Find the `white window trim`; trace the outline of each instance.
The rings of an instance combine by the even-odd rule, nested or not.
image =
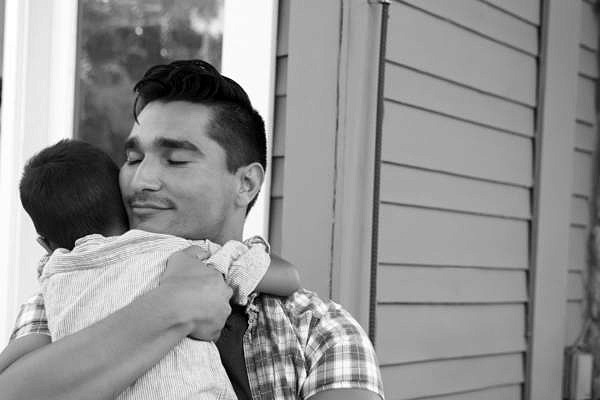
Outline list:
[[[10,334],[18,306],[26,297],[34,293],[37,287],[35,272],[37,261],[43,252],[35,241],[35,231],[27,215],[22,209],[18,192],[18,183],[23,166],[27,159],[42,148],[72,134],[77,12],[77,0],[7,0],[5,12],[3,84],[0,149],[0,211],[0,218],[3,222],[0,227],[0,347],[5,344]]]

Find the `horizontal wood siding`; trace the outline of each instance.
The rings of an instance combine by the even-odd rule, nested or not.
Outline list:
[[[596,195],[593,191],[595,175],[594,168],[596,161],[597,128],[596,107],[596,89],[598,77],[598,16],[592,4],[582,1],[581,6],[581,30],[579,48],[579,68],[578,75],[576,117],[573,157],[574,172],[572,184],[571,215],[569,254],[566,318],[566,331],[565,346],[572,345],[580,334],[584,323],[586,307],[585,287],[587,286],[590,225],[592,221],[590,209],[590,203]]]
[[[431,167],[427,167],[426,163],[427,159],[423,159],[424,167],[399,165],[387,162],[382,165],[381,178],[382,186],[381,201],[387,203],[401,205],[417,204],[426,207],[467,212],[491,216],[499,216],[517,219],[529,219],[531,215],[529,206],[530,192],[529,188],[513,185],[502,185],[486,180],[452,174],[449,165],[445,169],[435,168],[435,164],[430,163]],[[462,170],[466,173],[470,172],[465,166],[465,159],[456,161],[456,170]],[[442,159],[431,160],[442,165]],[[477,174],[483,175],[486,171],[476,171]],[[416,152],[412,155],[417,158]]]
[[[381,365],[392,365],[412,362],[489,354],[516,352],[525,351],[525,324],[523,304],[471,305],[460,306],[443,304],[411,305],[381,304],[378,310],[379,321],[376,342],[388,351],[378,353]],[[404,338],[399,342],[398,337]]]
[[[460,26],[505,45],[519,49],[536,57],[538,53],[537,29],[535,25],[525,24],[503,11],[478,0],[433,1],[429,0],[404,0],[408,4],[426,11],[437,17],[447,19]]]
[[[584,314],[585,310],[583,301],[568,301],[566,308],[567,308],[566,315],[566,327],[565,346],[570,346],[574,344],[577,340],[583,328],[584,324]]]
[[[595,79],[580,75],[578,79],[578,94],[576,111],[577,119],[583,121],[593,124],[595,124],[595,105],[594,101],[595,95]]]
[[[584,281],[585,277],[581,271],[569,271],[568,276],[567,301],[583,301],[585,294],[584,290],[585,283]]]
[[[384,96],[390,101],[419,108],[454,119],[463,120],[474,124],[524,136],[533,136],[534,130],[534,109],[530,107],[508,101],[497,97],[491,96],[455,83],[433,77],[422,72],[406,68],[399,65],[389,63],[386,67],[386,82]]]
[[[447,267],[443,268],[427,266],[403,265],[392,265],[382,264],[378,276],[378,301],[382,304],[404,304],[419,303],[460,304],[475,303],[479,304],[508,303],[523,303],[527,301],[527,281],[526,270],[496,270],[462,267]]]
[[[389,59],[415,69],[449,80],[531,106],[535,106],[536,70],[536,58],[490,40],[454,24],[444,23],[437,17],[414,7],[400,4],[391,9],[390,19],[395,22],[389,25],[387,55]],[[474,7],[476,2],[454,2],[445,7],[455,9],[461,6],[465,8]],[[536,40],[536,33],[534,28],[528,35],[531,40]],[[500,30],[504,29],[497,20],[487,21],[496,25]],[[416,35],[420,31],[425,31],[429,34]]]
[[[382,376],[385,386],[387,398],[396,400],[419,399],[429,396],[445,395],[505,385],[517,385],[523,382],[523,370],[524,362],[522,352],[511,354],[462,358],[446,360],[438,360],[393,366],[382,366]]]
[[[381,204],[380,211],[379,261],[387,263],[404,263],[422,265],[435,265],[527,269],[529,261],[528,245],[529,231],[529,223],[525,221],[489,217],[421,208]]]
[[[281,255],[282,247],[283,200],[283,173],[285,154],[285,136],[286,128],[287,70],[290,15],[290,0],[279,0],[277,30],[275,90],[273,141],[271,166],[272,170],[271,181],[271,201],[269,219],[269,238],[273,252]]]
[[[588,48],[583,45],[580,45],[579,54],[579,63],[580,73],[585,76],[592,78],[598,78],[598,62],[595,51]]]
[[[536,26],[540,26],[541,16],[541,5],[539,1],[533,0],[483,0],[484,2],[497,7],[517,18],[524,20]]]
[[[386,55],[379,220],[376,331],[375,343],[381,363],[387,399],[522,399],[526,348],[526,319],[532,209],[533,172],[540,9],[538,0],[501,1],[461,0],[454,1],[406,0],[391,2]],[[582,128],[582,146],[591,142]],[[573,283],[574,297],[580,288]]]
[[[574,195],[583,196],[589,199],[591,194],[592,187],[593,165],[593,159],[592,154],[575,150],[573,157],[574,166],[573,187],[572,185]]]
[[[582,15],[581,28],[581,44],[587,48],[594,50],[598,50],[598,19],[596,14],[594,10],[594,6],[588,2],[582,1],[582,10],[581,17]]]
[[[569,270],[583,271],[586,269],[587,261],[587,236],[588,232],[586,228],[571,225],[569,239]]]
[[[517,400],[521,398],[522,389],[520,385],[512,385],[511,384],[504,386],[497,386],[485,389],[481,389],[450,395],[444,395],[432,397],[424,397],[419,400],[483,400],[481,399],[490,400]]]
[[[530,187],[532,183],[531,175],[533,146],[531,138],[508,134],[467,122],[426,111],[389,102],[385,104],[384,131],[388,134],[383,137],[382,157],[383,161],[448,172],[460,175],[526,187]],[[478,151],[467,151],[467,146]]]
[[[591,152],[595,151],[597,138],[595,125],[585,123],[581,121],[576,121],[575,144],[575,148],[579,150],[589,151]]]

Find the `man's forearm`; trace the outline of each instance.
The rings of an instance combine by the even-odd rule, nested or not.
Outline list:
[[[140,376],[159,361],[162,357],[190,332],[191,327],[178,318],[178,315],[169,308],[164,295],[159,289],[155,289],[114,314],[85,329],[51,344],[42,347],[17,360],[0,374],[0,392],[5,400],[20,399],[112,399],[131,384]]]

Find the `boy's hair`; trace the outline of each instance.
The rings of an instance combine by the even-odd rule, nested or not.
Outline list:
[[[38,233],[53,244],[71,250],[76,240],[89,234],[104,233],[116,226],[127,226],[127,216],[122,202],[119,184],[119,169],[109,156],[101,150],[85,142],[74,140],[62,140],[56,144],[46,148],[31,158],[26,164],[20,184],[20,194],[22,205],[31,218]]]
[[[266,138],[264,122],[258,112],[254,110],[246,93],[241,86],[231,79],[222,75],[210,64],[201,60],[185,60],[173,62],[167,65],[157,65],[149,69],[134,88],[136,95],[133,112],[135,120],[146,105],[153,101],[169,102],[174,101],[184,101],[201,104],[209,107],[213,114],[208,130],[209,136],[223,148],[226,154],[226,161],[229,172],[234,173],[241,167],[258,161],[266,172]],[[248,205],[247,212],[251,209],[256,200],[256,196]]]

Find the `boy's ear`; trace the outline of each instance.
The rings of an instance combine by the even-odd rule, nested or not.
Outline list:
[[[240,167],[237,172],[239,183],[239,188],[236,200],[236,204],[241,207],[246,207],[258,194],[264,180],[265,171],[260,163],[256,162],[246,166]]]
[[[39,244],[46,250],[48,254],[51,254],[52,252],[53,251],[49,242],[46,238],[40,235],[37,239],[36,239]]]

